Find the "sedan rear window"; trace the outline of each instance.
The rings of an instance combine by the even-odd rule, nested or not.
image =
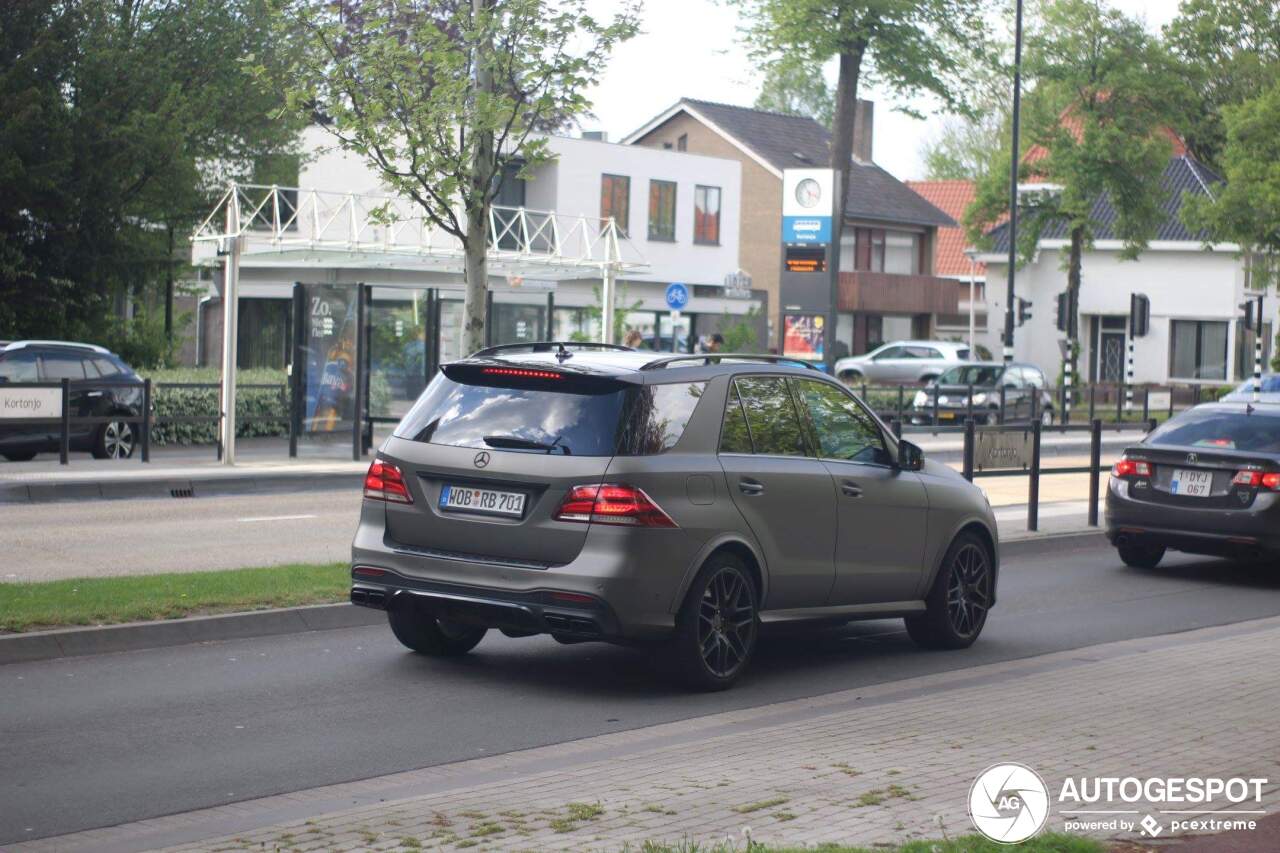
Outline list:
[[[1252,414],[1211,409],[1186,411],[1157,429],[1145,443],[1156,446],[1197,447],[1272,453],[1280,453],[1280,413],[1271,413],[1255,410]]]
[[[549,381],[502,384],[468,384],[439,373],[395,430],[396,437],[442,445],[582,456],[612,456],[616,450],[625,392],[621,386],[610,385],[581,388],[567,384],[563,387],[552,387]]]

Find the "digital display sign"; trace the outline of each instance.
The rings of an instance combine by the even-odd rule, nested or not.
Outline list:
[[[796,273],[818,273],[827,271],[825,248],[793,247],[786,247],[784,257],[784,263],[786,271]]]

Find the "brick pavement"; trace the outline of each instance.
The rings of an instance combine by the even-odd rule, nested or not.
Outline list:
[[[1040,771],[1055,798],[1065,776],[1279,776],[1280,734],[1273,722],[1280,699],[1280,668],[1265,665],[1280,644],[1280,618],[1133,640],[923,677],[624,732],[29,843],[18,850],[140,850],[170,845],[173,852],[221,850],[389,850],[422,848],[496,850],[611,850],[649,840],[744,841],[746,831],[756,840],[802,844],[830,841],[869,844],[972,832],[966,809],[967,790],[978,772],[996,761],[1020,761]],[[1262,807],[1273,812],[1280,797],[1274,780],[1267,785]],[[1065,813],[1054,805],[1048,826],[1061,829]],[[1154,810],[1139,802],[1140,816]]]

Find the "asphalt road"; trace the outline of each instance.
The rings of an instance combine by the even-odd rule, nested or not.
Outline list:
[[[561,646],[546,638],[513,640],[491,633],[469,657],[449,662],[408,654],[381,626],[0,667],[0,845],[30,839],[701,715],[1105,642],[1280,614],[1280,573],[1269,567],[1246,568],[1211,560],[1172,555],[1158,571],[1140,572],[1122,567],[1110,549],[1044,544],[1039,554],[1006,562],[998,605],[979,644],[962,653],[924,653],[911,646],[898,621],[871,622],[835,631],[790,631],[765,635],[759,660],[742,684],[725,694],[689,695],[673,687],[642,652],[597,645]]]

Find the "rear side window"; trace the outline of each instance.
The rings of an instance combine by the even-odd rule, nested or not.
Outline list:
[[[91,362],[101,377],[106,378],[119,377],[123,375],[124,371],[112,360],[105,357],[95,356]]]
[[[71,355],[56,353],[48,353],[41,356],[43,378],[47,380],[58,380],[65,378],[76,380],[82,380],[86,378],[84,367],[81,358],[77,355]]]
[[[971,351],[967,348],[962,348],[956,351],[956,357],[960,360],[966,360],[970,359],[971,355]]]
[[[1256,411],[1252,414],[1209,409],[1188,411],[1169,421],[1152,433],[1146,443],[1155,446],[1196,447],[1272,453],[1280,452],[1280,416],[1264,414]]]
[[[641,386],[630,391],[626,427],[621,442],[621,452],[628,455],[654,455],[672,448],[679,440],[705,389],[705,382],[671,383]]]
[[[617,386],[594,387],[591,391],[570,386],[556,387],[548,380],[509,387],[495,384],[468,384],[439,373],[395,430],[396,437],[440,445],[583,456],[613,456],[617,447],[625,391]]]
[[[794,402],[784,377],[744,377],[735,380],[752,441],[755,454],[790,456],[806,456],[806,444]]]
[[[735,383],[731,382],[727,396],[725,413],[721,436],[720,451],[726,453],[752,454],[752,443],[745,416]]]

